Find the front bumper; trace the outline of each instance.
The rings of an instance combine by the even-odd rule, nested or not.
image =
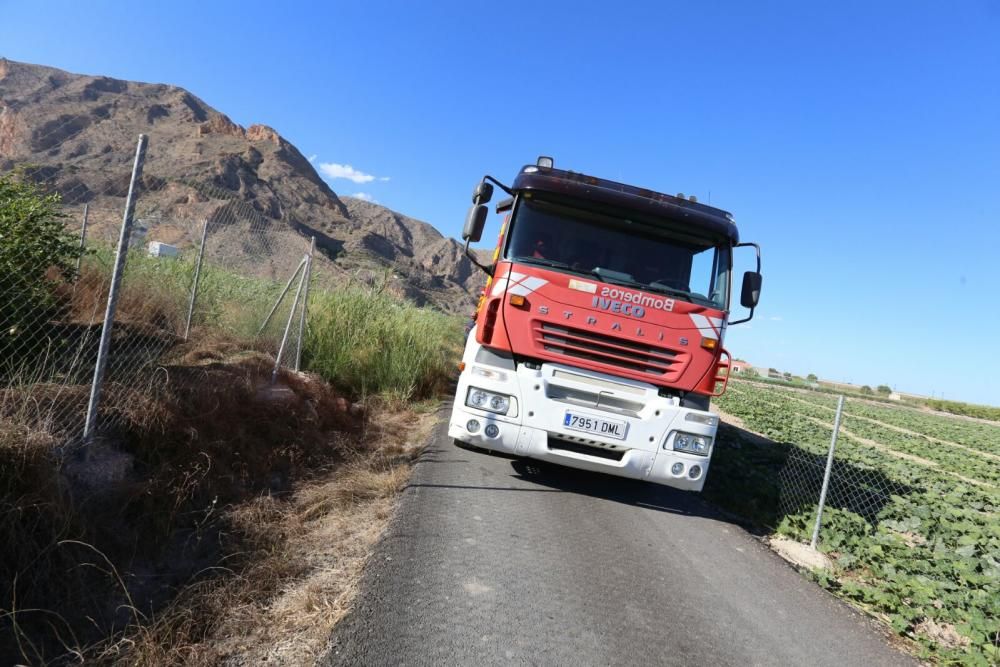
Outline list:
[[[673,433],[681,431],[715,438],[718,418],[705,412],[681,407],[677,398],[659,396],[654,386],[556,364],[546,364],[537,370],[521,365],[489,379],[471,373],[476,359],[467,353],[466,369],[461,375],[449,424],[449,437],[477,447],[551,462],[576,468],[662,484],[684,490],[701,491],[708,473],[710,457],[672,450]],[[594,417],[627,422],[626,439],[620,440],[571,430],[563,425],[566,410]],[[466,406],[465,401],[470,386],[511,396],[515,399],[508,415],[499,415]],[[596,403],[587,403],[589,396],[597,396]],[[688,414],[695,414],[700,421],[692,421]]]

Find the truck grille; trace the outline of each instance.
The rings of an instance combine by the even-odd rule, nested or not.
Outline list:
[[[681,370],[677,353],[669,349],[634,341],[624,340],[592,331],[540,322],[536,324],[534,331],[537,344],[546,352],[597,363],[619,369],[629,370],[650,377],[670,379]]]

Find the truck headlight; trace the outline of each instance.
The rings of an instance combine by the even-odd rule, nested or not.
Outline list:
[[[467,395],[466,406],[488,411],[499,414],[507,414],[510,408],[510,397],[483,390],[475,387],[470,387]]]
[[[677,432],[674,437],[673,444],[674,451],[680,451],[703,456],[707,456],[710,450],[712,441],[712,437],[681,432]]]

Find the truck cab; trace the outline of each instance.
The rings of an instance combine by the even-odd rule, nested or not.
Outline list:
[[[466,343],[449,428],[450,437],[473,446],[700,492],[707,476],[719,420],[710,409],[710,398],[725,391],[730,357],[723,345],[730,312],[734,247],[751,246],[756,249],[757,270],[744,273],[740,301],[752,317],[761,287],[759,247],[741,243],[732,214],[679,195],[673,196],[555,168],[551,157],[521,169],[510,187],[487,175],[476,188],[463,234],[467,244],[480,240],[494,183],[510,196],[496,206],[506,215],[490,265],[469,257],[489,275]]]

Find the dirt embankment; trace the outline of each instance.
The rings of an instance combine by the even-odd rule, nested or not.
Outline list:
[[[233,341],[215,340],[177,349],[151,385],[140,391],[113,388],[106,393],[106,408],[121,416],[119,430],[85,448],[67,447],[29,407],[33,398],[6,387],[0,401],[0,657],[2,664],[68,662],[148,664],[217,664],[223,662],[298,664],[319,651],[327,628],[343,614],[352,599],[354,582],[372,543],[378,538],[421,440],[413,430],[427,418],[390,406],[352,404],[313,375],[282,373],[277,387],[268,387],[272,360]],[[55,387],[80,409],[85,409],[86,394]]]

